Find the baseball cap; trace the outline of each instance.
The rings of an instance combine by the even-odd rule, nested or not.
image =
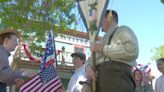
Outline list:
[[[74,56],[76,56],[83,60],[86,60],[86,55],[84,53],[80,52],[76,52],[71,54],[72,58]]]

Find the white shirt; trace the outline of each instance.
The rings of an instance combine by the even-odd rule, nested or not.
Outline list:
[[[157,79],[155,85],[155,92],[164,92],[164,75],[163,75],[158,78]]]
[[[80,82],[78,81],[86,81],[87,79],[86,72],[85,74],[85,69],[83,66],[75,70],[75,72],[71,78],[68,85],[66,92],[82,92],[82,85],[78,83]]]

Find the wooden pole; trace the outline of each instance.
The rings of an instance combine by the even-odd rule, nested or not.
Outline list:
[[[96,74],[96,53],[94,52],[92,52],[92,56],[93,60],[92,58],[93,62],[93,70]],[[94,79],[92,82],[92,92],[96,92],[96,81]]]

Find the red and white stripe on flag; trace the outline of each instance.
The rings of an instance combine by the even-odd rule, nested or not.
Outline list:
[[[62,88],[62,84],[60,79],[57,75],[56,77],[56,71],[53,65],[52,63],[51,65],[44,69],[46,70],[42,71],[32,78],[24,83],[24,84],[21,85],[19,89],[20,91],[21,92],[55,92],[59,89]]]
[[[60,81],[59,77],[57,77],[45,84],[42,84],[41,80],[38,75],[36,76],[31,80],[30,80],[23,84],[20,88],[20,92],[55,92],[62,87],[62,85]]]

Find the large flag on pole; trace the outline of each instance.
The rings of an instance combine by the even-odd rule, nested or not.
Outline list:
[[[45,43],[46,47],[45,45],[45,50],[42,57],[41,62],[41,71],[43,69],[44,70],[47,66],[55,61],[56,61],[56,52],[55,47],[54,43],[55,45],[53,34],[53,32],[52,29],[48,35],[48,38],[46,40],[46,45]]]
[[[19,92],[55,92],[59,90],[62,86],[61,80],[60,79],[57,75],[56,67],[54,63],[55,60],[56,62],[56,56],[54,44],[53,33],[51,30],[46,41],[46,48],[42,58],[41,69],[41,71],[35,76],[30,79],[20,86],[19,90],[21,91]]]

